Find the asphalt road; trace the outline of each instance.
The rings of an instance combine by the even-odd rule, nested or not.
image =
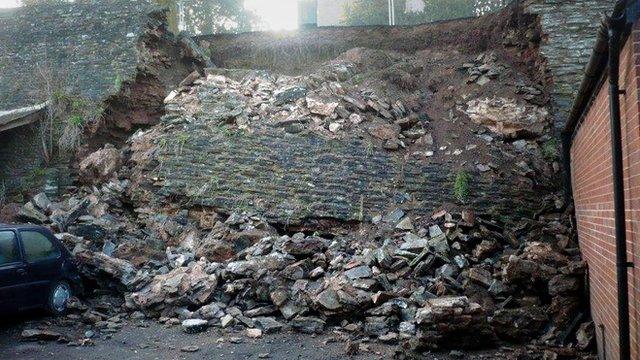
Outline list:
[[[324,360],[353,359],[393,359],[402,354],[396,351],[398,347],[374,342],[365,344],[364,348],[357,355],[351,356],[346,353],[346,343],[330,331],[318,336],[287,332],[266,335],[258,339],[248,338],[243,331],[237,332],[214,329],[198,334],[187,334],[182,331],[180,326],[167,327],[154,321],[135,322],[126,322],[123,328],[109,339],[97,337],[91,346],[70,346],[66,344],[54,342],[23,342],[20,335],[23,329],[41,327],[62,333],[72,339],[80,339],[85,329],[81,326],[57,327],[39,312],[14,318],[0,317],[0,359],[33,360],[47,359],[80,360],[120,360],[139,359],[143,360],[202,359],[235,359],[240,360],[263,359],[292,360],[297,359]],[[426,360],[479,359],[517,359],[512,352],[504,349],[461,353],[452,356],[449,352],[430,354],[422,354],[420,358]],[[184,347],[193,347],[198,350],[194,352],[184,352]]]
[[[143,328],[138,324],[128,323],[110,339],[97,338],[94,345],[78,347],[52,342],[21,342],[20,334],[24,327],[32,327],[47,322],[40,319],[38,314],[12,319],[1,319],[0,332],[0,358],[25,360],[38,359],[89,359],[93,360],[156,359],[280,359],[284,360],[303,359],[342,359],[346,357],[345,342],[332,342],[332,334],[316,336],[294,333],[285,333],[266,335],[258,340],[245,337],[243,332],[233,333],[223,333],[215,328],[201,334],[185,334],[179,326],[167,327],[152,321],[146,321]],[[362,352],[352,359],[388,359],[393,357],[394,347],[372,344],[369,351]],[[181,351],[186,346],[197,347],[198,351],[191,353]],[[70,330],[52,326],[48,328],[66,334]],[[231,343],[232,338],[240,338],[240,343]]]

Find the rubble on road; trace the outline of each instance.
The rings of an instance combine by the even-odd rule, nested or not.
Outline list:
[[[21,336],[22,340],[27,341],[57,341],[62,338],[62,334],[54,331],[49,330],[31,329],[26,329],[22,331]]]
[[[182,325],[183,329],[186,333],[192,334],[201,332],[205,331],[208,327],[208,323],[206,320],[198,319],[189,319],[182,321]]]
[[[518,225],[509,226],[466,209],[462,212],[437,211],[430,217],[413,217],[392,209],[378,224],[369,224],[367,242],[351,234],[329,237],[299,233],[280,235],[267,231],[263,237],[221,262],[195,256],[191,245],[211,235],[204,231],[196,231],[203,215],[189,211],[179,212],[154,227],[157,236],[167,233],[182,241],[166,249],[164,256],[136,265],[122,258],[139,240],[132,236],[140,231],[123,216],[120,222],[107,222],[85,215],[76,216],[49,210],[51,226],[57,216],[78,219],[68,227],[75,232],[88,227],[99,229],[105,236],[90,240],[66,232],[58,235],[73,251],[87,279],[124,293],[126,312],[164,319],[168,323],[181,324],[186,332],[199,332],[210,326],[225,328],[246,328],[253,332],[269,333],[286,329],[308,333],[321,333],[331,327],[392,343],[406,343],[413,349],[479,348],[500,340],[524,342],[543,338],[552,345],[570,324],[579,308],[585,268],[575,248],[553,245],[557,234],[569,235],[570,229],[564,221],[564,206],[554,196],[545,200],[548,211],[537,220],[525,219]],[[234,235],[265,223],[258,214],[234,213],[225,218],[219,217],[213,230],[226,223],[226,237],[238,238]],[[102,208],[103,200],[112,199],[114,186],[107,184],[101,190],[94,188],[82,199],[68,198],[65,203],[85,203],[88,214]],[[51,202],[49,209],[76,209],[66,204]],[[410,218],[413,228],[395,225]],[[112,240],[120,244],[106,253],[107,246]],[[96,315],[97,322],[105,321],[108,316]],[[581,344],[588,342],[586,335],[580,335]]]

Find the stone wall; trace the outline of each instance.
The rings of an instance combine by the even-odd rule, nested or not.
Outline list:
[[[146,170],[154,178],[160,179],[158,193],[166,202],[174,202],[176,198],[189,198],[193,204],[215,208],[224,213],[236,211],[256,211],[275,224],[300,224],[309,219],[333,219],[341,221],[364,221],[402,205],[418,214],[429,215],[443,204],[456,203],[453,184],[456,176],[449,163],[424,163],[408,161],[401,156],[377,148],[370,142],[356,138],[328,139],[312,134],[283,136],[282,132],[274,131],[248,133],[227,131],[210,127],[201,127],[167,135],[156,142],[162,145],[158,155],[159,163],[151,163]],[[472,181],[474,185],[467,204],[482,214],[508,214],[515,217],[531,215],[531,205],[540,195],[513,178],[491,180],[477,175]]]
[[[82,0],[63,5],[29,7],[0,11],[0,110],[17,108],[41,102],[46,77],[64,78],[62,85],[72,92],[91,99],[97,100],[117,91],[121,83],[134,75],[138,64],[137,42],[150,22],[161,24],[161,9],[144,0]],[[53,76],[43,75],[51,72]]]
[[[140,60],[138,46],[141,38],[149,27],[162,26],[162,10],[146,1],[116,0],[81,0],[73,3],[52,6],[44,5],[14,9],[0,10],[0,110],[9,110],[41,103],[53,96],[69,96],[86,99],[98,102],[118,92],[121,85],[137,73]],[[37,123],[17,128],[0,134],[0,178],[6,192],[13,196],[18,196],[31,190],[42,188],[50,171],[42,154],[42,144]],[[58,139],[53,139],[54,147]],[[35,114],[39,118],[45,115]]]
[[[29,7],[0,11],[0,111],[24,107],[50,100],[54,103],[67,104],[56,108],[67,108],[67,113],[73,112],[74,104],[82,104],[82,114],[100,114],[94,118],[83,118],[83,139],[87,148],[100,147],[106,142],[116,143],[121,142],[137,129],[155,124],[163,113],[163,98],[193,70],[202,69],[208,61],[189,38],[175,36],[168,31],[164,9],[146,0],[80,0],[72,3]],[[0,142],[0,153],[13,154],[30,150],[29,158],[39,158],[42,146],[31,146],[27,148],[14,148],[18,142]],[[58,111],[55,120],[59,128],[65,127],[70,114]],[[14,175],[0,174],[0,178],[12,178],[11,184],[21,183]],[[19,158],[8,156],[9,167],[20,163]],[[59,139],[51,139],[55,149]],[[39,143],[40,139],[29,139]]]
[[[11,190],[17,192],[29,186],[28,182],[40,175],[43,164],[42,153],[42,146],[40,142],[40,133],[37,123],[25,126],[16,128],[0,133],[0,192]]]
[[[592,51],[603,14],[612,10],[616,0],[526,0],[524,4],[526,12],[538,15],[543,35],[543,40],[540,50],[541,55],[546,58],[547,68],[554,83],[552,97],[558,108],[556,127],[562,128],[577,92],[584,74],[584,70]]]

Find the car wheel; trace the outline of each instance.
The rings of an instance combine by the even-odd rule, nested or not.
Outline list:
[[[54,315],[62,315],[66,312],[67,308],[67,303],[68,299],[72,297],[72,291],[71,287],[67,282],[63,281],[58,281],[53,286],[49,296],[48,303],[48,311]]]

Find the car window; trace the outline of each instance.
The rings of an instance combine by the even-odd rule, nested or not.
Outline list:
[[[18,262],[21,260],[19,251],[15,237],[15,233],[11,231],[0,231],[0,266],[11,263]]]
[[[60,256],[60,251],[44,234],[34,231],[21,231],[20,233],[25,255],[26,262],[33,262],[45,259],[56,258]]]

